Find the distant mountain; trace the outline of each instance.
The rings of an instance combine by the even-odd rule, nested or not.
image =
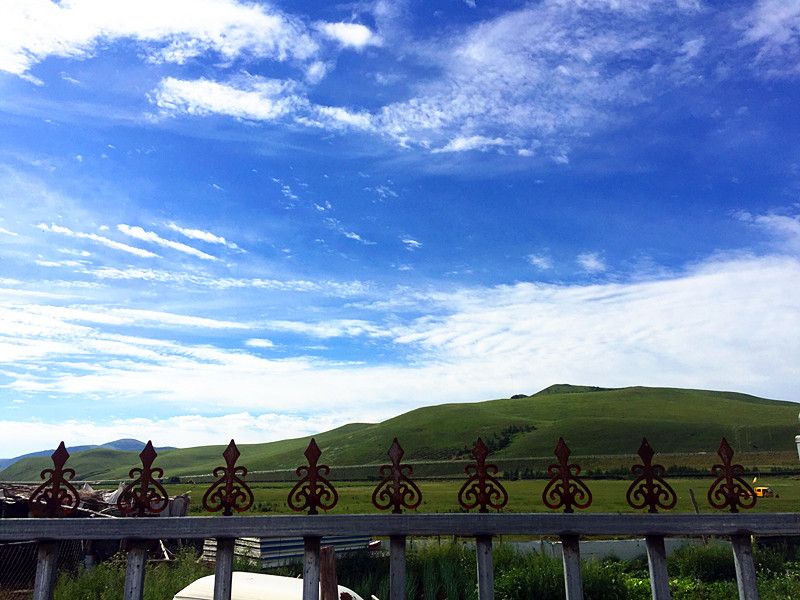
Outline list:
[[[314,436],[324,454],[323,462],[334,466],[379,464],[386,461],[386,451],[396,435],[406,451],[405,461],[449,461],[469,457],[468,451],[479,435],[489,446],[495,463],[526,457],[551,457],[558,437],[563,436],[576,456],[632,456],[645,435],[659,453],[706,454],[713,457],[722,437],[726,436],[737,452],[775,452],[796,465],[794,438],[796,434],[798,403],[764,399],[740,393],[670,388],[631,387],[615,389],[559,384],[533,395],[471,403],[447,404],[420,408],[376,424],[352,423]],[[293,469],[302,463],[308,437],[265,443],[240,445],[241,463],[251,471]],[[121,480],[127,478],[129,469],[139,461],[135,453],[97,447],[70,458],[68,465],[76,470],[77,478]],[[221,463],[223,446],[204,446],[160,452],[155,465],[164,468],[166,476],[209,473]],[[0,472],[0,480],[34,480],[47,464],[46,458],[32,456]],[[463,472],[463,464],[456,471]]]
[[[115,450],[141,452],[145,445],[145,443],[135,439],[125,438],[98,445],[88,445],[72,446],[67,448],[71,455],[81,452],[97,448],[106,448]],[[38,457],[49,457],[54,451],[54,449],[49,449],[29,453],[12,458],[0,459],[0,471],[8,467],[25,458]],[[163,447],[156,450],[174,449],[174,447]]]

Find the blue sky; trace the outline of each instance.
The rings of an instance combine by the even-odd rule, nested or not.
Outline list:
[[[160,445],[266,441],[316,432],[348,422],[379,420],[422,405],[503,397],[561,382],[607,386],[652,385],[729,389],[800,402],[800,311],[800,1],[782,0],[718,4],[695,0],[545,0],[537,2],[239,2],[235,0],[64,0],[3,0],[0,29],[0,456],[57,444],[98,443],[119,437],[151,438]]]

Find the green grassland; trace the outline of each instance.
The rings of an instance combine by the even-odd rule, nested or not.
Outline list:
[[[315,436],[323,452],[323,462],[338,467],[344,477],[362,479],[367,476],[362,466],[383,463],[392,438],[397,436],[406,450],[405,461],[417,463],[420,476],[452,476],[462,471],[468,448],[479,435],[490,444],[493,459],[505,469],[536,468],[547,465],[557,438],[562,435],[587,469],[607,469],[609,465],[628,464],[644,435],[664,458],[664,464],[687,465],[692,462],[710,466],[721,437],[726,436],[736,450],[738,459],[755,466],[799,466],[793,443],[797,427],[797,403],[763,399],[739,393],[681,389],[635,387],[616,389],[556,385],[530,396],[465,404],[449,404],[420,408],[376,424],[353,423]],[[242,461],[251,471],[285,471],[301,464],[308,438],[240,446]],[[72,456],[68,465],[76,470],[78,479],[123,479],[138,460],[135,453],[96,448]],[[222,445],[162,451],[156,461],[170,477],[210,473],[221,461]],[[34,480],[49,461],[45,458],[27,458],[0,472],[0,480]],[[166,440],[154,440],[156,446]]]
[[[464,480],[430,480],[418,482],[424,499],[416,512],[427,513],[460,511],[456,495]],[[779,497],[759,499],[753,511],[758,512],[800,512],[800,479],[785,477],[771,477],[758,481],[773,488]],[[593,502],[587,512],[635,512],[626,502],[625,497],[630,481],[620,480],[593,480],[587,482],[593,496]],[[509,495],[509,502],[505,510],[511,512],[548,512],[541,499],[543,490],[547,482],[543,480],[520,480],[502,482]],[[376,482],[345,482],[336,485],[340,500],[330,514],[358,514],[379,512],[371,503],[371,496]],[[262,514],[292,514],[286,502],[292,483],[254,483],[253,488],[255,500],[251,513]],[[695,512],[690,498],[689,488],[694,490],[700,512],[707,513],[718,512],[707,504],[706,493],[713,479],[709,478],[677,478],[669,480],[678,497],[678,503],[673,510],[677,512]],[[201,498],[206,489],[205,485],[180,484],[166,486],[170,494],[187,493],[191,496],[190,513],[202,514]]]

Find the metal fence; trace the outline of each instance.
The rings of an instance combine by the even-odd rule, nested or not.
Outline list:
[[[409,536],[455,535],[475,539],[479,600],[494,599],[493,537],[501,535],[552,536],[561,540],[566,599],[583,599],[580,549],[582,537],[645,537],[652,595],[655,600],[670,599],[664,537],[723,536],[731,541],[740,600],[758,599],[751,536],[800,536],[800,513],[741,515],[738,511],[755,506],[756,494],[745,479],[743,466],[733,463],[733,450],[724,438],[717,452],[720,461],[709,470],[713,478],[706,495],[709,505],[724,512],[719,514],[657,514],[675,507],[677,495],[664,477],[664,467],[653,462],[655,452],[644,438],[638,452],[640,461],[631,468],[634,478],[625,494],[630,507],[646,512],[623,514],[575,514],[592,503],[592,494],[579,465],[569,462],[570,451],[563,439],[559,439],[554,453],[557,460],[548,469],[549,480],[541,497],[544,506],[562,513],[500,513],[509,500],[496,465],[485,462],[490,451],[479,438],[472,451],[474,461],[465,468],[467,477],[457,494],[461,514],[408,514],[403,511],[418,507],[423,495],[412,478],[412,466],[402,463],[404,452],[396,438],[388,452],[390,463],[379,467],[380,480],[371,495],[374,507],[392,514],[352,515],[318,515],[334,507],[339,499],[327,465],[319,464],[322,453],[313,438],[305,452],[307,463],[295,470],[299,479],[288,495],[287,505],[304,516],[230,516],[253,506],[254,495],[245,481],[247,468],[236,465],[240,454],[233,440],[222,455],[226,463],[213,471],[215,479],[201,500],[206,511],[223,516],[142,518],[162,513],[168,506],[168,496],[161,483],[163,470],[152,465],[157,455],[150,441],[140,455],[141,465],[129,471],[131,480],[120,493],[116,504],[123,518],[109,519],[58,518],[73,515],[81,500],[69,480],[76,474],[64,466],[69,456],[62,443],[53,455],[53,468],[42,471],[43,484],[30,496],[30,513],[40,518],[16,518],[0,520],[0,542],[36,540],[36,563],[33,600],[50,600],[61,553],[58,543],[71,540],[126,540],[127,564],[123,597],[127,600],[142,599],[148,539],[216,539],[214,600],[230,600],[235,539],[240,538],[303,538],[303,600],[320,600],[320,541],[323,536],[384,536],[390,538],[390,600],[405,600],[406,542]]]

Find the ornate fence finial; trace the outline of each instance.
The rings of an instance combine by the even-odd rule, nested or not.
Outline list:
[[[631,472],[638,475],[627,489],[626,499],[629,505],[635,509],[648,508],[649,513],[657,513],[659,508],[667,511],[675,507],[677,500],[677,496],[674,490],[664,479],[665,469],[663,465],[651,463],[655,453],[648,440],[644,437],[637,453],[642,460],[642,464],[637,464],[632,467]]]
[[[549,509],[557,509],[564,506],[564,513],[573,513],[575,508],[584,509],[592,504],[592,493],[579,475],[582,469],[576,464],[570,464],[568,460],[571,453],[563,438],[559,438],[554,454],[560,462],[552,464],[548,467],[547,474],[551,477],[542,494],[542,500]]]
[[[288,498],[288,507],[298,512],[308,509],[310,515],[318,514],[318,508],[329,510],[335,506],[338,500],[338,494],[334,486],[325,476],[330,474],[330,468],[326,465],[317,465],[322,453],[313,437],[304,453],[308,461],[308,466],[301,466],[296,469],[296,474],[301,478],[290,491]]]
[[[142,463],[142,468],[135,467],[130,470],[129,477],[133,480],[125,486],[117,501],[117,507],[124,516],[143,516],[162,512],[168,507],[169,499],[166,491],[157,479],[163,477],[163,469],[157,467],[153,469],[152,464],[158,454],[149,440],[139,456]]]
[[[493,464],[486,464],[486,459],[489,453],[489,449],[480,437],[478,438],[472,451],[472,455],[477,462],[465,466],[465,472],[468,476],[467,481],[463,484],[458,493],[458,502],[464,509],[469,510],[479,507],[479,512],[487,513],[489,508],[500,510],[508,503],[508,495],[504,487],[495,476],[498,472],[498,467]]]
[[[422,493],[411,477],[413,470],[411,465],[401,463],[404,451],[395,437],[387,454],[392,464],[379,466],[379,474],[383,477],[372,493],[372,504],[380,510],[387,510],[391,508],[393,513],[398,514],[402,513],[402,507],[411,510],[418,508],[422,501]]]
[[[63,469],[69,455],[63,440],[51,456],[53,467],[41,471],[40,478],[46,480],[33,493],[29,499],[29,509],[33,516],[50,518],[71,516],[77,509],[81,500],[77,491],[69,482],[75,475],[75,471],[70,468]]]
[[[722,510],[728,508],[733,513],[739,512],[739,508],[748,509],[753,508],[756,502],[756,498],[753,488],[743,479],[744,467],[740,464],[732,464],[734,451],[723,436],[717,454],[721,457],[722,463],[713,465],[710,473],[716,477],[707,494],[709,504],[714,508]]]
[[[247,469],[243,466],[235,466],[240,454],[233,438],[223,453],[226,465],[214,468],[213,476],[218,478],[206,491],[202,499],[202,504],[207,512],[216,512],[222,510],[225,516],[231,516],[234,511],[241,512],[248,510],[254,502],[254,498],[251,488],[245,483],[244,478],[247,474]]]

